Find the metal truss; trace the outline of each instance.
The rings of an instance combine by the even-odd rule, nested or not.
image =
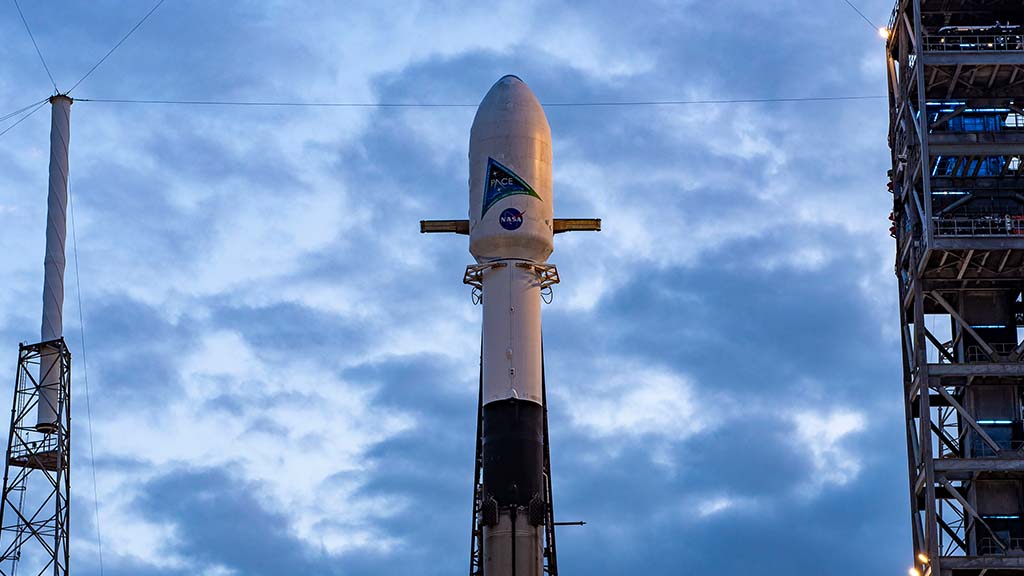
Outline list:
[[[0,576],[33,575],[65,576],[69,570],[70,454],[71,356],[62,338],[37,344],[20,346],[0,510]],[[55,431],[44,433],[37,431],[35,417],[39,402],[47,399],[39,394],[41,388],[55,388],[57,421]],[[59,378],[53,379],[49,373],[40,374],[40,367],[46,365],[46,371],[59,371]]]
[[[557,553],[555,535],[555,529],[557,525],[554,519],[553,497],[548,418],[548,408],[546,390],[546,373],[544,366],[543,343],[542,344],[541,366],[542,370],[542,399],[544,406],[543,435],[543,468],[545,492],[545,508],[544,531],[545,535],[544,556],[544,571],[551,576],[558,576]],[[557,271],[553,282],[557,282]]]
[[[892,230],[896,243],[895,269],[899,286],[905,413],[915,572],[938,576],[1024,575],[1024,513],[992,513],[998,507],[1024,509],[1024,345],[1015,329],[1024,328],[1024,187],[1024,37],[1020,31],[995,26],[996,22],[1024,24],[1024,9],[1019,0],[898,0],[888,26],[887,59],[890,111],[889,143],[891,151],[890,191],[893,195]],[[996,420],[985,415],[993,410],[1008,414]]]
[[[491,263],[468,265],[464,273],[463,283],[471,287],[471,299],[474,305],[482,304],[483,274],[486,270],[494,268],[504,268],[508,264],[504,262],[491,262]]]
[[[472,511],[472,521],[470,559],[470,576],[483,576],[483,540],[482,511],[484,494],[483,473],[483,391],[482,340],[478,392],[475,451],[474,487]]]

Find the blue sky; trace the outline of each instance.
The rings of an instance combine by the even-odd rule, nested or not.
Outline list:
[[[417,109],[211,108],[78,102],[72,107],[71,184],[76,210],[105,573],[110,575],[461,574],[467,567],[480,312],[459,280],[470,256],[465,237],[420,236],[418,219],[466,217],[468,135],[474,108]],[[904,573],[911,557],[899,367],[898,322],[888,223],[886,100],[608,108],[550,108],[557,217],[602,217],[602,233],[559,236],[553,256],[563,279],[544,312],[556,515],[589,524],[559,532],[559,560],[564,574],[709,574],[732,573],[858,575]],[[521,76],[543,102],[885,95],[884,47],[875,32],[841,0],[587,2],[231,2],[168,1],[72,95],[81,98],[193,99],[475,103],[506,72]],[[0,365],[14,371],[18,343],[39,337],[49,117],[43,110],[0,138]],[[150,2],[22,3],[58,84],[66,90],[150,8]],[[18,108],[53,91],[13,5],[0,9],[0,113]],[[82,384],[75,381],[73,556],[77,575],[99,575]],[[65,332],[82,375],[77,299],[70,270]],[[861,0],[859,7],[879,24],[887,20],[890,2]]]

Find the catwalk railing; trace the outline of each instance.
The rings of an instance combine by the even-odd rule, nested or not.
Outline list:
[[[933,217],[933,228],[936,236],[954,237],[997,236],[1024,236],[1024,215],[984,215],[982,216],[947,217]]]
[[[1000,555],[1009,555],[1024,556],[1024,538],[1010,538],[1001,540],[1006,549],[998,543],[993,537],[980,538],[978,553],[985,556]]]
[[[984,35],[946,35],[936,36],[932,35],[924,37],[924,46],[926,51],[935,52],[979,52],[1002,51],[1024,51],[1024,36],[1017,34],[986,34]]]

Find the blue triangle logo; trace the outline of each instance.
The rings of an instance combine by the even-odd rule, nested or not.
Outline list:
[[[487,172],[481,217],[486,214],[490,207],[502,199],[514,195],[526,195],[541,199],[528,183],[508,168],[492,158],[488,158]]]

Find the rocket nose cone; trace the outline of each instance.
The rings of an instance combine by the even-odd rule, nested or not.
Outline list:
[[[540,103],[532,91],[522,79],[517,76],[509,74],[502,77],[491,87],[479,105],[474,124],[507,120],[511,116],[525,116],[537,119],[546,125],[546,116]]]
[[[520,258],[537,262],[545,262],[553,248],[552,168],[551,131],[542,106],[528,86],[518,77],[507,74],[494,83],[478,107],[470,132],[469,142],[470,250],[479,263],[504,258]],[[508,218],[521,218],[523,222],[510,224]],[[501,223],[501,214],[506,214],[505,224]]]
[[[505,75],[492,86],[485,96],[480,105],[480,109],[488,108],[507,109],[527,105],[540,107],[540,103],[527,85],[516,75]]]

